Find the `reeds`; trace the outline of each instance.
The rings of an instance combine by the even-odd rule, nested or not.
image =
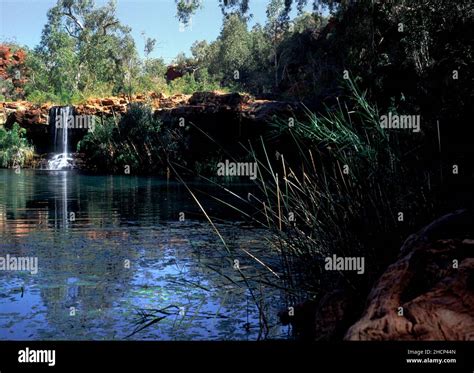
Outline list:
[[[338,105],[321,113],[307,112],[307,119],[295,122],[291,128],[286,120],[275,121],[272,126],[270,139],[290,138],[292,143],[286,145],[286,151],[275,159],[268,154],[273,142],[261,140],[256,144],[250,142],[243,146],[252,160],[258,164],[258,176],[256,180],[256,191],[246,196],[240,196],[228,187],[202,175],[201,178],[227,191],[231,197],[248,204],[249,208],[242,208],[221,198],[212,197],[240,213],[243,219],[252,221],[255,225],[266,228],[269,232],[268,249],[280,256],[280,268],[271,267],[261,258],[249,252],[244,253],[269,275],[250,280],[244,271],[239,271],[242,285],[247,286],[253,300],[262,316],[262,329],[268,329],[268,317],[257,293],[259,285],[274,286],[286,294],[289,304],[321,296],[336,288],[347,287],[364,299],[370,285],[393,258],[405,237],[414,231],[420,215],[427,217],[432,209],[429,181],[434,179],[435,169],[419,171],[423,161],[417,150],[422,139],[405,132],[382,129],[378,109],[369,103],[365,96],[352,81],[348,81],[349,97],[338,101]],[[354,273],[325,271],[323,259],[334,254],[345,257],[364,257],[367,264],[364,277]],[[233,259],[237,254],[228,248],[225,240],[195,193],[188,189]],[[186,186],[185,181],[179,177],[179,164],[170,167]]]
[[[268,155],[271,142],[260,139],[259,143],[243,145],[253,160],[258,163],[257,191],[250,196],[249,204],[259,211],[251,214],[221,199],[223,203],[239,211],[243,217],[269,229],[272,235],[269,247],[281,256],[283,276],[271,276],[277,286],[287,289],[290,294],[299,294],[303,298],[326,291],[341,280],[347,285],[356,290],[361,286],[356,274],[338,273],[336,279],[324,270],[324,258],[333,254],[344,256],[362,256],[366,258],[368,278],[374,278],[395,254],[402,241],[417,223],[421,208],[426,216],[430,210],[428,184],[432,171],[418,172],[423,160],[416,154],[423,137],[412,133],[385,129],[380,126],[380,115],[377,107],[369,103],[364,93],[360,91],[352,80],[347,80],[349,96],[338,101],[336,107],[328,108],[322,113],[313,113],[307,110],[307,120],[297,121],[290,128],[286,119],[277,120],[272,126],[270,141],[285,136],[293,141],[286,150],[292,154],[288,157],[281,153],[277,160]],[[254,258],[257,265],[264,266],[259,258]],[[236,195],[226,187],[230,194]]]
[[[300,290],[304,299],[310,294],[325,292],[342,281],[355,290],[360,290],[362,280],[353,274],[339,273],[337,279],[324,270],[324,258],[333,254],[344,256],[364,256],[368,265],[368,278],[374,278],[386,264],[387,259],[393,257],[406,235],[411,232],[421,214],[430,215],[428,182],[433,171],[419,172],[422,167],[421,157],[416,154],[422,139],[406,132],[383,129],[380,125],[380,117],[377,107],[369,103],[364,93],[360,92],[354,82],[349,79],[348,84],[350,98],[320,114],[307,111],[307,121],[296,121],[291,128],[284,119],[273,124],[273,139],[283,136],[291,138],[293,142],[287,151],[292,149],[291,161],[287,161],[285,154],[280,154],[276,162],[270,159],[265,142],[261,140],[264,157],[259,156],[250,144],[247,148],[259,165],[258,185],[262,199],[255,198],[264,218],[259,221],[274,233],[273,245],[281,255],[288,286]]]

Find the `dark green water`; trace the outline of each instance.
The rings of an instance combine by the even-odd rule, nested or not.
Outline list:
[[[269,253],[265,231],[247,226],[223,209],[221,205],[205,197],[201,200],[211,215],[217,217],[217,227],[226,241],[226,248],[203,217],[193,199],[182,185],[157,178],[143,178],[127,176],[90,176],[68,171],[59,172],[23,170],[18,175],[12,170],[0,169],[0,256],[38,258],[38,270],[36,275],[24,270],[0,270],[0,339],[21,339],[25,340],[60,339],[74,340],[123,339],[133,331],[141,310],[164,318],[134,335],[130,339],[175,340],[229,339],[256,340],[261,332],[258,309],[241,277],[233,266],[233,259],[238,258],[242,270],[255,288],[254,294],[268,318],[269,338],[285,337],[288,331],[276,323],[276,313],[284,304],[277,291],[259,283],[270,278],[269,273],[246,254],[245,250],[277,267],[278,259]],[[245,193],[247,186],[241,185],[235,188]],[[212,189],[206,191],[219,195],[224,193]],[[202,189],[207,187],[194,183],[193,188]],[[179,221],[180,213],[184,213],[184,221]],[[165,308],[165,313],[157,312]]]

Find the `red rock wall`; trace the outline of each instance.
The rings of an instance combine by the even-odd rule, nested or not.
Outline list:
[[[26,53],[24,50],[20,49],[13,51],[11,47],[4,44],[0,44],[0,79],[10,81],[14,88],[14,92],[7,92],[7,88],[3,87],[0,93],[4,96],[14,95],[17,98],[24,98],[24,86],[27,81],[27,74],[25,62],[26,62]]]

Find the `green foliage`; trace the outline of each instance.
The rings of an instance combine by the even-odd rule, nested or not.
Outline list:
[[[58,0],[56,5],[50,9],[47,15],[48,21],[43,30],[41,42],[34,52],[29,54],[29,66],[33,76],[29,85],[27,93],[40,92],[49,97],[55,96],[59,98],[60,103],[72,103],[85,93],[90,94],[94,92],[96,86],[100,86],[99,93],[103,93],[103,88],[108,87],[108,94],[129,91],[132,85],[131,81],[136,76],[138,68],[138,59],[133,39],[130,35],[130,29],[122,25],[115,16],[115,4],[112,0],[100,7],[95,7],[92,1],[84,0]],[[35,93],[37,98],[43,94]]]
[[[170,82],[168,88],[167,92],[170,94],[182,93],[185,94],[191,94],[195,92],[204,91],[208,91],[221,90],[220,84],[217,82],[212,80],[209,74],[206,69],[202,69],[194,74],[186,74],[182,77],[174,80]]]
[[[37,90],[28,93],[28,101],[35,104],[42,104],[50,102],[59,102],[59,97],[52,93],[49,93]]]
[[[346,4],[349,0],[289,0],[281,1],[283,0],[272,1],[273,4],[277,2],[282,4],[282,9],[280,13],[280,18],[283,20],[288,20],[292,5],[296,5],[299,13],[307,3],[312,3],[315,9],[320,5],[332,9],[339,3]],[[224,15],[235,14],[243,19],[247,19],[250,17],[248,13],[250,8],[250,0],[227,0],[225,1],[219,1],[220,6]],[[203,0],[175,0],[177,5],[177,16],[179,20],[187,24],[191,17],[201,6]]]
[[[349,284],[357,291],[363,291],[364,282],[360,276],[344,273],[329,274],[324,269],[324,258],[332,254],[348,256],[364,256],[371,265],[365,274],[374,281],[385,264],[386,257],[395,257],[404,238],[413,231],[419,222],[415,217],[423,208],[423,219],[434,216],[430,186],[439,171],[434,167],[421,173],[423,158],[415,151],[422,140],[401,132],[392,133],[380,127],[378,110],[350,80],[350,98],[337,108],[325,110],[321,113],[308,113],[308,120],[298,121],[290,129],[286,122],[275,123],[278,138],[285,135],[284,142],[292,147],[275,163],[252,152],[259,165],[259,184],[262,200],[257,199],[262,216],[257,220],[275,233],[274,245],[288,263],[287,278],[294,280],[295,291],[304,290],[306,296],[310,293],[328,292],[327,284],[338,284],[341,276],[344,283]],[[400,211],[411,218],[400,224],[397,217]],[[262,144],[266,155],[266,145]]]
[[[13,84],[11,81],[11,80],[4,79],[0,79],[0,92],[2,92],[2,96],[4,97],[8,97],[10,100],[15,99],[14,85]]]
[[[352,76],[360,76],[364,87],[368,88],[381,107],[388,107],[391,98],[405,96],[406,100],[397,104],[416,109],[433,104],[434,97],[438,107],[456,107],[455,113],[463,112],[470,93],[471,72],[466,67],[472,59],[472,47],[469,38],[469,9],[464,2],[455,7],[442,0],[410,0],[399,6],[393,2],[361,2],[321,0],[311,1],[269,0],[267,6],[267,20],[265,25],[255,25],[250,31],[247,26],[249,1],[243,0],[221,2],[225,17],[219,37],[214,42],[196,41],[191,48],[192,59],[180,53],[174,61],[181,67],[193,67],[194,77],[186,76],[168,85],[165,80],[166,66],[162,60],[147,58],[156,45],[154,39],[144,37],[146,59],[140,60],[129,29],[117,20],[115,4],[111,2],[98,6],[87,0],[58,0],[55,6],[50,9],[39,47],[27,53],[27,65],[30,78],[25,89],[28,99],[38,102],[74,103],[92,96],[105,96],[121,93],[131,94],[148,92],[191,93],[195,90],[223,88],[229,90],[248,91],[257,95],[271,93],[294,98],[307,99],[340,93],[339,81],[343,70],[349,70]],[[201,0],[185,1],[177,0],[178,16],[183,20],[202,5]],[[449,76],[455,69],[462,71],[463,79],[453,83]],[[307,3],[315,4],[314,13],[303,13],[303,7]],[[298,8],[298,16],[291,21],[288,14],[291,6]],[[13,93],[11,84],[3,82],[6,97]],[[320,12],[325,7],[330,10],[331,24]],[[438,77],[444,81],[440,84],[430,84]],[[404,28],[403,32],[397,31],[401,22]]]
[[[53,87],[53,83],[50,78],[50,73],[46,64],[45,58],[37,51],[28,49],[26,56],[26,64],[28,71],[28,80],[25,88],[25,92],[28,100],[35,103],[54,102],[58,102],[57,97]]]
[[[303,33],[310,33],[314,35],[326,25],[326,19],[315,14],[303,13],[291,22],[287,16],[285,4],[282,0],[271,0],[267,9],[267,23],[263,26],[258,24],[248,31],[246,18],[241,16],[240,12],[227,14],[220,34],[216,41],[209,43],[202,41],[193,43],[191,50],[194,59],[193,63],[201,69],[205,68],[214,79],[230,90],[247,91],[255,94],[270,93],[280,90],[283,81],[287,79],[291,66],[300,63],[309,65],[301,68],[304,77],[290,77],[295,81],[303,80],[310,77],[310,89],[303,94],[315,93],[311,88],[312,80],[311,71],[318,71],[319,67],[308,55],[315,52],[308,49],[308,45],[304,45],[298,40]]]
[[[101,118],[100,122],[96,124],[93,132],[88,132],[82,140],[78,144],[77,150],[86,154],[89,164],[100,170],[112,169],[115,163],[115,159],[114,158],[117,146],[114,141],[114,134],[117,130],[116,125],[113,118]]]
[[[158,93],[162,92],[166,92],[168,88],[166,82],[165,76],[167,67],[163,60],[159,58],[155,58],[151,59],[147,59],[143,62],[141,66],[141,70],[137,76],[134,82],[133,87],[133,92],[148,92],[153,91]]]
[[[202,0],[175,0],[177,9],[177,16],[180,20],[182,22],[186,24],[188,23],[190,18],[196,11],[196,10],[200,8],[202,4]]]
[[[204,61],[208,58],[209,50],[209,45],[207,41],[203,40],[201,41],[195,41],[191,47],[191,52],[195,60],[200,63]]]
[[[164,148],[160,139],[161,127],[159,120],[155,119],[150,108],[143,105],[133,104],[116,124],[112,118],[104,119],[97,124],[93,132],[89,132],[78,145],[78,151],[85,153],[89,164],[102,171],[123,173],[127,165],[136,173],[158,172],[162,170],[163,163],[162,158]]]
[[[245,21],[235,14],[231,14],[225,21],[220,35],[221,47],[218,56],[220,63],[220,67],[225,80],[234,80],[234,71],[240,71],[240,76],[250,56],[250,40]]]
[[[15,167],[24,167],[32,162],[34,154],[34,148],[30,146],[25,137],[26,130],[22,128],[15,122],[10,131],[0,126],[0,166],[8,168]]]
[[[191,93],[197,90],[219,89],[223,86],[231,90],[246,90],[256,93],[271,92],[277,88],[282,74],[278,46],[287,35],[289,20],[286,15],[287,5],[281,0],[271,0],[268,9],[269,20],[265,28],[257,24],[251,31],[247,29],[247,18],[244,14],[248,3],[233,0],[224,6],[226,15],[220,35],[216,41],[209,43],[205,41],[197,42],[191,47],[192,59],[181,54],[176,57],[175,63],[182,68],[193,66],[196,73],[192,76],[184,76],[179,80],[167,85],[165,80],[166,66],[161,59],[139,59],[129,28],[121,24],[116,17],[116,5],[112,0],[101,6],[95,6],[93,2],[84,0],[57,0],[56,5],[49,10],[40,45],[33,51],[28,52],[27,64],[31,77],[25,90],[29,100],[36,102],[52,101],[59,104],[73,104],[94,96],[106,96],[123,93],[129,95],[151,91],[175,93]],[[177,1],[178,12],[186,20],[186,15],[198,9],[201,4],[197,1]],[[145,53],[147,57],[154,48],[157,41],[142,34],[145,42]]]

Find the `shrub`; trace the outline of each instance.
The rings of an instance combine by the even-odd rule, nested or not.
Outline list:
[[[118,172],[122,173],[125,166],[129,166],[134,173],[146,173],[160,170],[160,165],[162,165],[163,147],[160,137],[161,129],[161,122],[153,116],[151,108],[145,105],[137,104],[132,104],[127,112],[116,122],[111,118],[105,119],[96,125],[95,130],[87,134],[78,144],[78,150],[86,154],[88,163],[97,170]]]
[[[11,130],[7,130],[0,126],[0,166],[8,168],[15,167],[23,167],[30,164],[32,162],[34,155],[34,148],[28,142],[24,135],[25,135],[26,130],[22,128],[15,122]]]
[[[37,90],[35,90],[27,94],[27,100],[32,103],[37,104],[43,104],[49,102],[55,103],[59,101],[58,97],[54,94],[49,92],[45,92]]]

